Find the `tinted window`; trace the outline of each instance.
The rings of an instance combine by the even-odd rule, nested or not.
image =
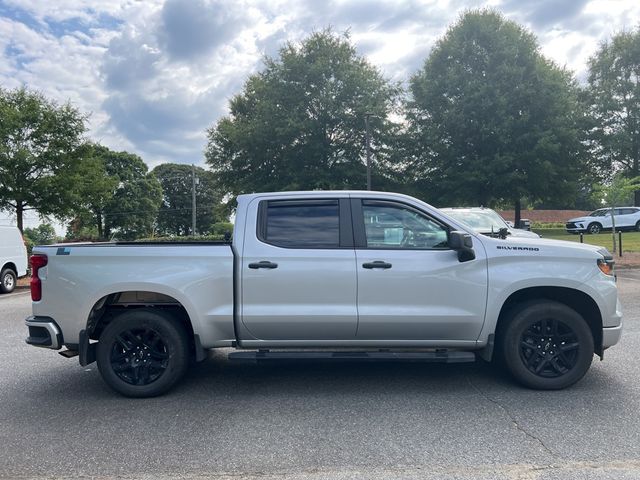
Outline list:
[[[442,225],[414,210],[398,205],[378,204],[363,202],[363,210],[367,248],[419,248],[423,249],[448,248],[447,230]]]
[[[630,208],[624,208],[619,210],[621,210],[621,215],[631,215],[636,213],[637,211],[636,209]]]
[[[301,201],[291,202],[268,202],[265,239],[268,243],[279,246],[298,248],[335,248],[339,246],[339,209],[338,200],[321,202],[315,201],[305,202]]]

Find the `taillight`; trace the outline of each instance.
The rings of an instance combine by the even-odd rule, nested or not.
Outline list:
[[[38,275],[39,269],[47,265],[48,259],[46,255],[36,254],[31,256],[30,260],[32,269],[31,276],[30,286],[31,294],[32,301],[40,301],[42,296],[42,290],[41,281]]]

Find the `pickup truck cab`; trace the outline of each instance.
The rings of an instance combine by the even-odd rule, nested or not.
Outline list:
[[[233,242],[180,244],[146,243],[64,244],[34,248],[32,289],[33,315],[26,320],[29,344],[55,349],[65,348],[63,356],[79,356],[81,366],[96,360],[105,383],[125,396],[155,396],[168,390],[183,376],[191,360],[204,360],[208,349],[233,346],[229,359],[265,359],[292,356],[317,358],[420,359],[427,361],[456,361],[499,358],[519,383],[537,389],[559,389],[575,383],[587,372],[594,354],[601,355],[620,339],[622,324],[611,255],[604,249],[583,244],[542,239],[485,237],[420,200],[399,194],[355,191],[311,191],[239,195]]]

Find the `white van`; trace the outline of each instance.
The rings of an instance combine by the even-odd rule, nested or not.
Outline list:
[[[8,293],[14,290],[18,278],[27,275],[27,252],[22,235],[17,227],[13,226],[0,226],[0,293]]]

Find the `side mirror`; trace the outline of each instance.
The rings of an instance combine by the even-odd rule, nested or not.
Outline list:
[[[473,240],[471,235],[465,232],[457,231],[451,231],[449,235],[449,247],[458,252],[458,258],[460,262],[464,262],[472,260],[476,258],[474,249],[473,248]]]

